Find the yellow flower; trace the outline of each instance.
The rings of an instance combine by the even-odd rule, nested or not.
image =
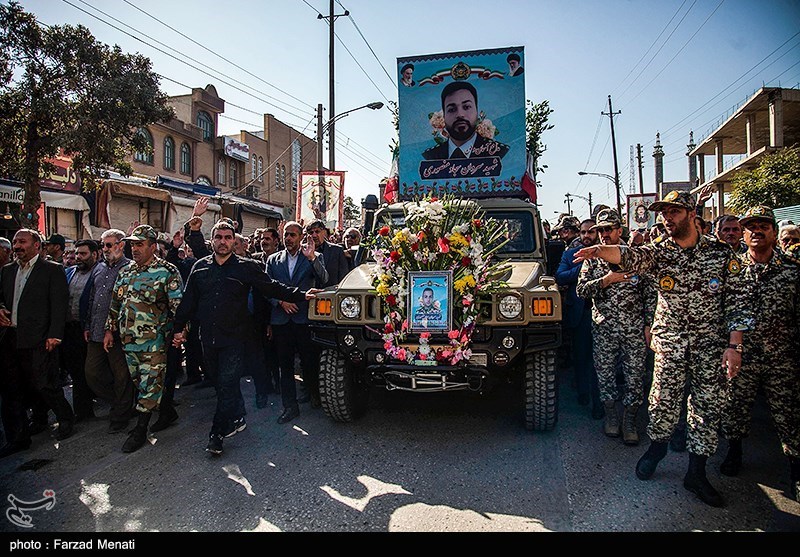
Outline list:
[[[464,294],[476,286],[476,281],[472,274],[466,275],[460,279],[456,280],[454,284],[454,287],[459,293]]]
[[[384,283],[388,283],[391,282],[391,276],[388,274],[382,274],[379,278],[380,281]]]
[[[396,247],[405,242],[406,238],[402,231],[397,231],[391,241],[391,244]]]
[[[384,296],[384,297],[389,295],[390,293],[390,289],[389,287],[386,283],[380,282],[376,288],[376,292],[377,291],[379,295]]]
[[[459,245],[465,246],[469,246],[469,243],[465,237],[459,232],[454,232],[449,238],[450,244],[458,246]]]

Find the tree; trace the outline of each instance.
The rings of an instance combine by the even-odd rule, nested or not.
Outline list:
[[[40,204],[39,178],[53,171],[54,167],[46,161],[55,157],[60,149],[72,156],[74,168],[79,169],[84,189],[93,189],[105,168],[113,168],[125,176],[133,170],[123,159],[134,151],[147,152],[151,148],[138,130],[154,122],[167,121],[175,115],[166,104],[167,96],[160,91],[158,76],[152,72],[149,59],[139,54],[125,54],[118,46],[110,47],[97,41],[88,29],[82,26],[40,26],[33,15],[24,11],[16,0],[0,6],[0,174],[20,179],[24,184],[25,198],[21,213],[23,226],[36,227],[38,222],[37,210]]]
[[[350,196],[345,196],[343,215],[345,228],[355,226],[359,226],[361,222],[361,211]]]
[[[796,145],[766,155],[755,169],[740,172],[734,177],[732,191],[728,204],[731,209],[740,215],[755,205],[765,205],[776,208],[800,204],[800,146]]]
[[[533,158],[534,173],[533,177],[535,181],[538,173],[543,173],[547,166],[540,164],[541,158],[548,147],[542,141],[542,135],[547,131],[554,128],[554,124],[548,124],[548,120],[553,111],[549,106],[549,101],[545,100],[539,103],[534,103],[530,100],[526,100],[526,148]]]

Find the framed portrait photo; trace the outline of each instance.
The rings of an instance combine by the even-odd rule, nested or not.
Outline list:
[[[407,315],[409,324],[409,332],[446,332],[450,330],[452,319],[452,271],[414,271],[409,273],[409,289]]]

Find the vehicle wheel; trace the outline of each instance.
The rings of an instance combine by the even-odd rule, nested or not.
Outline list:
[[[556,378],[556,354],[554,349],[526,354],[525,359],[524,392],[525,429],[536,431],[549,431],[555,427],[558,416],[558,404]]]
[[[359,417],[365,412],[368,399],[368,386],[365,381],[357,381],[356,370],[346,362],[344,356],[334,349],[324,349],[321,354],[319,378],[320,396],[322,408],[329,417],[338,422],[350,422]]]

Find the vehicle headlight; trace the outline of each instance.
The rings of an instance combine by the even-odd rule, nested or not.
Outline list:
[[[343,316],[350,319],[356,318],[360,315],[361,309],[361,303],[358,297],[346,296],[340,302],[340,310]]]
[[[511,295],[507,295],[500,299],[499,307],[499,311],[502,316],[507,319],[514,319],[519,317],[522,311],[522,302],[517,296]]]

